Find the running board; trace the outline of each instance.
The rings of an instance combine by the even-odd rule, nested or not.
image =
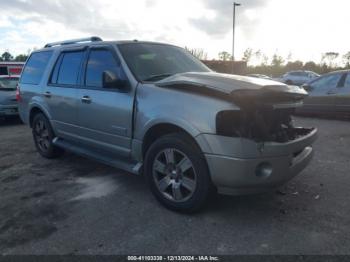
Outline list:
[[[57,137],[53,139],[53,144],[57,146],[66,150],[85,157],[95,160],[102,163],[116,168],[121,169],[134,174],[141,174],[142,167],[142,163],[138,162],[134,162],[129,159],[117,158],[113,158],[107,155],[107,153],[101,153],[99,154],[92,150],[87,148],[83,148],[67,141],[63,139]]]

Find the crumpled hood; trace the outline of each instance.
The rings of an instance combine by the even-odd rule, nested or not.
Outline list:
[[[217,91],[227,94],[231,94],[235,91],[240,90],[267,90],[277,92],[279,93],[282,92],[292,93],[301,95],[306,96],[307,92],[303,89],[296,86],[289,86],[285,84],[275,81],[244,76],[225,74],[218,73],[212,72],[188,72],[174,75],[170,77],[164,79],[156,83],[157,86],[165,87],[170,86],[184,85],[197,86],[203,87]]]

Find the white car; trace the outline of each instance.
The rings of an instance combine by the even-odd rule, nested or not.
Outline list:
[[[289,85],[296,85],[300,86],[320,76],[320,75],[314,72],[310,71],[303,71],[299,70],[301,71],[292,71],[288,72],[282,76],[279,80],[280,81]]]

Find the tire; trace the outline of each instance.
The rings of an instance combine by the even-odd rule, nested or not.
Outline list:
[[[213,187],[211,182],[207,165],[202,153],[198,147],[187,135],[180,133],[174,133],[162,137],[157,140],[151,145],[146,154],[145,161],[145,176],[149,186],[153,194],[159,202],[169,209],[180,212],[191,213],[198,211],[206,204],[209,196]]]
[[[293,82],[291,80],[287,80],[286,83],[288,85],[293,85]]]
[[[53,131],[50,123],[46,116],[41,113],[37,113],[34,117],[32,124],[32,133],[35,145],[37,150],[40,154],[42,156],[49,159],[56,158],[60,156],[64,153],[64,150],[54,145],[52,142],[55,137],[55,135]]]

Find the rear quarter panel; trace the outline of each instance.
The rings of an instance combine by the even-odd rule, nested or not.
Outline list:
[[[54,62],[56,59],[58,54],[57,50],[53,50],[53,54],[48,62],[41,79],[39,84],[32,84],[22,83],[22,78],[20,79],[19,84],[20,92],[21,96],[21,100],[18,105],[19,105],[19,112],[21,120],[25,123],[29,125],[29,119],[31,110],[35,107],[39,108],[40,110],[44,112],[49,119],[51,119],[51,116],[49,108],[43,96],[44,88],[48,81],[49,76],[51,72]],[[25,64],[23,71],[24,71],[26,66]],[[28,58],[27,62],[30,60]]]

